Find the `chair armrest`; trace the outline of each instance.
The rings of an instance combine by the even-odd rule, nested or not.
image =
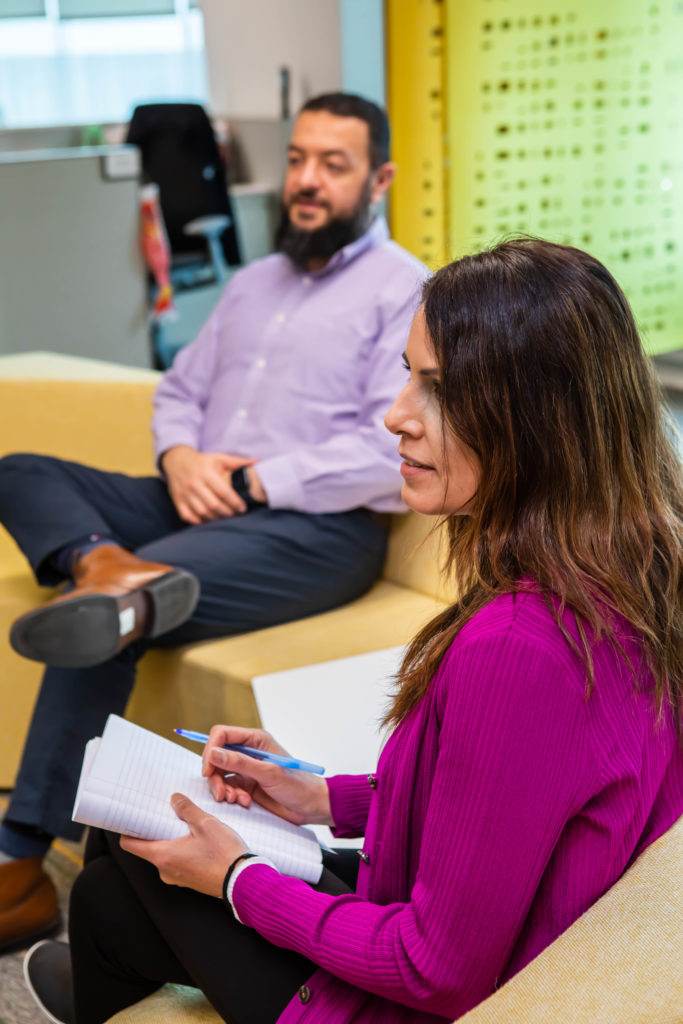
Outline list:
[[[219,237],[222,233],[231,223],[231,218],[227,215],[212,215],[199,217],[184,225],[183,232],[189,235],[203,235],[208,240]]]

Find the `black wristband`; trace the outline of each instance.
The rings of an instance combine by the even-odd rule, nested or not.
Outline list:
[[[232,914],[232,907],[227,897],[228,887],[233,872],[238,864],[243,860],[253,858],[257,856],[257,854],[248,852],[240,855],[232,862],[227,871],[223,881],[222,890],[222,898],[226,907]]]
[[[231,477],[231,484],[236,493],[240,496],[247,506],[247,511],[257,507],[260,507],[266,503],[257,500],[252,496],[250,492],[247,472],[245,467],[240,467],[232,472]]]

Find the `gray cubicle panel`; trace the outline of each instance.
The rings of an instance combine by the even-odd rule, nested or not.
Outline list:
[[[146,303],[146,276],[139,245],[139,153],[132,147],[100,147],[92,148],[0,153],[0,354],[43,350],[101,359],[133,366],[151,366]]]

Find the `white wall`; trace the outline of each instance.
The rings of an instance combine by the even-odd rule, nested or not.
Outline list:
[[[216,115],[245,118],[278,118],[280,114],[279,83],[278,69],[285,64],[291,71],[290,106],[292,114],[308,98],[318,93],[340,89],[342,84],[339,0],[203,0],[210,109]]]

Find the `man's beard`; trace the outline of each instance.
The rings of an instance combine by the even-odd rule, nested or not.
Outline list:
[[[334,218],[320,228],[309,230],[299,228],[292,224],[289,217],[289,207],[300,197],[311,197],[303,190],[293,196],[288,206],[282,203],[280,219],[275,236],[275,244],[276,250],[286,255],[300,268],[307,269],[310,260],[328,260],[338,251],[363,235],[370,224],[371,216],[370,182],[369,179],[351,216],[344,218]]]

